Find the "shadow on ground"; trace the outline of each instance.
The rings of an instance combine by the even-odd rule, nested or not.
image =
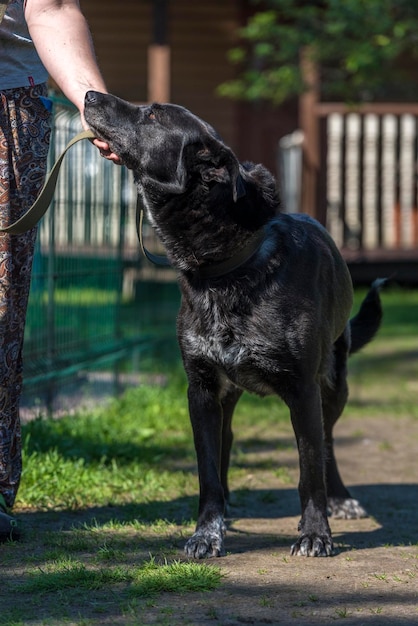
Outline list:
[[[411,528],[418,529],[418,513],[417,500],[418,484],[394,484],[358,485],[351,489],[352,495],[360,500],[365,506],[375,523],[372,530],[355,530],[357,520],[330,520],[332,529],[338,521],[338,534],[335,538],[344,550],[378,547],[384,545],[402,546],[411,542]],[[297,519],[300,513],[297,489],[262,489],[233,491],[233,500],[237,505],[229,507],[228,518],[227,548],[229,552],[240,552],[267,546],[288,545],[291,540],[288,533],[283,533],[281,521],[294,517],[294,536],[296,536]],[[180,526],[195,517],[197,509],[197,497],[183,497],[169,501],[155,501],[148,503],[86,508],[75,511],[21,512],[19,518],[24,529],[36,528],[38,532],[44,530],[68,530],[83,526],[95,525],[99,527],[116,521],[128,525],[137,521],[151,525],[162,518]],[[238,522],[251,521],[251,531],[240,529]],[[265,532],[266,520],[270,520],[269,532]],[[277,520],[277,530],[271,522]]]

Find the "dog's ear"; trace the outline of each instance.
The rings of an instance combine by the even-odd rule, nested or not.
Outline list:
[[[231,184],[232,188],[233,201],[235,202],[246,194],[245,185],[240,173],[239,162],[231,150],[218,141],[215,140],[210,142],[201,150],[197,154],[203,165],[201,169],[201,177],[204,182],[216,182],[226,184]]]

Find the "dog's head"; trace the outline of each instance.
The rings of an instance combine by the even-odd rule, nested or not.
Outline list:
[[[229,187],[234,202],[245,193],[245,187],[242,182],[239,163],[232,151],[224,144],[211,126],[181,106],[168,104],[134,105],[108,94],[88,91],[85,100],[85,118],[91,129],[102,139],[108,142],[112,150],[120,156],[127,167],[134,171],[140,183],[144,185],[149,181],[157,181],[160,187],[167,192],[180,194],[185,192],[190,182],[196,184],[199,180],[207,186],[219,184]]]

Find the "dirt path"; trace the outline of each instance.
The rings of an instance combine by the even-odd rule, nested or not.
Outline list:
[[[342,475],[356,497],[364,504],[372,517],[356,521],[332,520],[331,524],[338,554],[331,558],[289,557],[289,548],[296,535],[299,507],[296,489],[297,473],[297,458],[284,433],[280,458],[289,468],[284,476],[277,472],[273,481],[271,467],[263,470],[263,452],[251,452],[244,465],[255,470],[244,474],[234,486],[237,505],[233,508],[227,538],[228,557],[216,560],[226,576],[220,590],[206,594],[193,594],[185,598],[161,597],[148,609],[143,611],[141,624],[219,624],[226,626],[277,624],[309,624],[340,623],[346,626],[368,624],[397,626],[418,624],[418,488],[417,482],[418,424],[416,420],[404,418],[362,420],[350,417],[341,420],[336,436],[336,447]],[[161,621],[168,611],[170,616],[168,621]]]

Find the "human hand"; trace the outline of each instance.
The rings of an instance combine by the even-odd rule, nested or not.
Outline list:
[[[122,165],[123,163],[122,159],[118,155],[111,151],[108,143],[100,139],[96,138],[92,140],[93,144],[99,149],[101,156],[109,160],[118,165]]]
[[[109,144],[105,141],[99,138],[95,138],[91,140],[93,144],[98,148],[101,156],[109,160],[118,165],[122,165],[123,163],[122,159],[110,149]],[[90,130],[88,125],[84,117],[84,110],[80,111],[82,127],[86,130]]]

